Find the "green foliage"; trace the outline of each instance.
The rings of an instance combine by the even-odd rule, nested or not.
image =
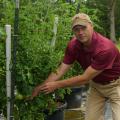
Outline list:
[[[19,43],[17,55],[17,78],[16,85],[18,92],[24,96],[28,96],[31,95],[32,90],[35,85],[42,83],[47,77],[49,73],[54,72],[57,67],[63,56],[63,50],[60,49],[64,46],[60,48],[55,47],[55,49],[54,50],[51,46],[51,42],[53,35],[53,29],[54,19],[55,15],[56,15],[58,11],[56,10],[56,14],[55,13],[51,7],[55,8],[54,3],[49,3],[49,5],[47,0],[46,1],[42,1],[30,2],[26,5],[23,4],[20,8],[20,22],[19,27],[20,32],[19,39]],[[29,102],[23,101],[18,101],[17,99],[16,104],[17,110],[19,114],[19,119],[26,120],[31,119],[29,120],[40,119],[40,120],[44,119],[44,112],[39,110],[49,109],[50,113],[55,110],[56,102],[53,97],[52,95],[44,95],[40,94],[40,96],[33,101],[32,104],[27,103]],[[58,25],[61,27],[65,26],[64,27],[64,28],[60,29],[60,33],[61,31],[63,35],[64,37],[63,30],[65,27],[66,31],[68,26],[69,22],[67,22],[68,19],[64,20],[60,18],[59,21],[65,25]],[[64,98],[65,90],[62,89],[55,92],[55,94],[61,98],[62,99]],[[58,35],[57,37],[57,41],[59,41],[60,37]],[[22,113],[20,112],[24,110],[27,109],[26,112]],[[60,9],[58,5],[56,9]],[[65,46],[65,42],[61,44]],[[43,8],[39,6],[43,5],[44,4]],[[58,33],[59,33],[59,27],[58,29]],[[57,44],[58,45],[61,43]]]
[[[56,104],[52,94],[45,96],[47,95],[42,94],[38,96],[38,97],[31,101],[20,100],[16,100],[16,106],[17,104],[16,108],[17,116],[15,113],[15,119],[18,120],[16,119],[21,120],[44,120],[45,115],[46,115],[44,111],[47,110],[49,110],[49,114],[50,114],[55,111],[56,107]]]
[[[1,108],[0,106],[0,112],[3,108],[4,110],[6,106],[5,107],[6,101],[6,94],[5,96],[6,91],[5,86],[5,32],[3,23],[4,19],[3,20],[4,16],[4,9],[1,9],[2,8],[4,8],[3,0],[0,0],[0,23],[1,24],[0,29],[0,88],[1,86],[0,93],[1,93],[0,98],[0,104]]]
[[[87,1],[86,3],[88,8],[93,8],[97,10],[98,11],[99,9],[99,12],[97,12],[96,16],[98,16],[98,17],[97,21],[98,21],[100,22],[97,22],[97,25],[96,27],[98,28],[98,25],[99,25],[100,28],[100,25],[102,29],[100,29],[101,34],[102,33],[109,38],[110,34],[110,12],[113,2],[113,0],[99,0],[101,1],[97,0],[87,0]],[[116,34],[115,32],[116,36],[116,37],[118,41],[120,34],[119,36],[120,26],[119,28],[120,24],[120,12],[117,11],[120,11],[120,6],[119,8],[120,4],[120,0],[116,0],[115,11],[115,26]],[[97,30],[99,31],[99,29],[98,29]],[[95,10],[94,12],[96,12]]]

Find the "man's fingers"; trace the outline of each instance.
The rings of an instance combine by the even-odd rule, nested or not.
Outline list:
[[[40,90],[40,91],[46,93],[44,94],[49,94],[49,93],[54,91],[54,89],[49,86],[45,85],[43,85]]]
[[[33,90],[31,98],[32,99],[38,95],[41,91],[40,92],[40,87],[37,87]]]
[[[33,98],[37,96],[40,92],[42,92],[46,94],[48,94],[54,91],[55,89],[55,84],[52,82],[48,82],[50,83],[45,83],[41,85],[36,87],[33,91],[32,96]]]

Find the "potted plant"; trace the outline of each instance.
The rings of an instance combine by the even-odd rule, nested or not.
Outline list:
[[[59,10],[61,10],[61,6],[63,2],[59,2],[59,4],[53,3],[48,0],[40,0],[42,1],[38,1],[20,2],[19,23],[19,38],[17,46],[16,67],[16,79],[15,83],[17,91],[16,98],[14,102],[14,110],[15,120],[38,120],[36,119],[42,120],[44,119],[46,115],[43,110],[50,108],[49,113],[52,114],[52,113],[60,108],[62,110],[60,107],[56,107],[57,102],[56,101],[50,93],[50,95],[46,95],[40,94],[37,98],[32,101],[27,101],[25,100],[26,96],[31,95],[31,92],[34,86],[43,82],[46,78],[50,72],[54,71],[57,67],[58,63],[61,59],[63,55],[63,49],[70,35],[71,34],[65,34],[69,32],[66,28],[68,28],[70,21],[71,20],[65,19],[66,23],[62,17],[60,19],[59,26],[59,36],[57,36],[59,42],[58,43],[55,47],[53,52],[50,46],[52,38],[53,38],[53,34],[54,16],[57,14],[63,16]],[[10,24],[13,24],[13,14],[6,14],[7,12],[12,13],[14,6],[9,0],[5,6],[6,8],[5,13],[7,16],[6,17]],[[59,95],[63,97],[66,91],[62,90],[60,91],[56,91]],[[6,87],[2,84],[1,86],[4,88]],[[49,103],[51,103],[51,108],[49,107]],[[66,40],[60,42],[61,39]],[[66,33],[63,32],[63,30],[66,30]],[[44,3],[44,8],[39,6],[43,6]],[[64,13],[64,10],[62,10],[62,13]],[[56,9],[51,9],[51,8],[55,8]],[[56,8],[54,5],[56,4]],[[68,12],[67,11],[66,16]],[[3,64],[0,65],[3,66]],[[67,4],[66,7],[68,6]],[[3,61],[4,63],[4,58]]]
[[[60,97],[54,95],[56,94],[48,94],[50,95],[41,94],[37,97],[32,100],[28,98],[30,97],[28,96],[27,96],[20,94],[17,90],[16,94],[15,107],[14,112],[15,120],[17,119],[18,120],[29,120],[27,119],[34,120],[38,120],[36,119],[45,120],[64,120],[64,110],[67,106],[67,103]],[[21,112],[24,111],[24,113]]]
[[[59,98],[55,97],[54,99],[56,106],[55,104],[55,108],[53,112],[51,113],[53,114],[51,114],[49,109],[47,109],[44,111],[45,115],[46,115],[45,120],[64,120],[64,108],[65,110],[67,106],[67,102]],[[50,103],[50,106],[48,105],[50,108],[51,104]],[[55,94],[54,93],[54,95],[55,95]]]
[[[70,94],[66,94],[64,100],[65,98],[65,100],[67,103],[67,109],[78,108],[81,106],[82,98],[82,87],[79,87],[75,88],[71,88],[71,93]]]

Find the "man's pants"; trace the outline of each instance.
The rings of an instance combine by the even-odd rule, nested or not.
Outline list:
[[[111,105],[112,113],[113,120],[120,120],[120,79],[116,79],[118,80],[113,81],[110,83],[106,85],[101,85],[96,83],[92,81],[90,83],[90,90],[88,94],[87,102],[86,107],[86,111],[85,120],[104,120],[104,114],[105,110],[104,112],[106,98],[109,99],[110,105]]]

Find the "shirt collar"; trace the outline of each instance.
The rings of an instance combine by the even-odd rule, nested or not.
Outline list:
[[[86,52],[89,53],[93,52],[96,44],[96,39],[97,35],[96,37],[96,32],[94,31],[92,36],[91,43],[88,47],[84,47],[82,43],[80,43],[80,41],[76,40],[78,41],[78,45],[79,43],[81,47],[80,48]]]

